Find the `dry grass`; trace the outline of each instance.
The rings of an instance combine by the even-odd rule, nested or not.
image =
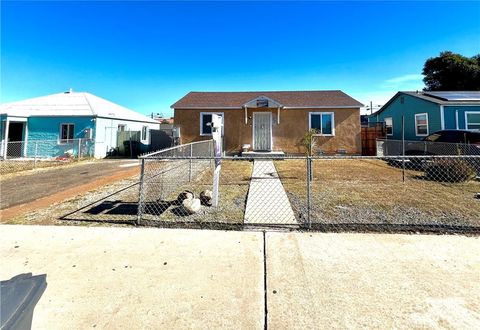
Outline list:
[[[336,223],[354,222],[419,224],[460,225],[479,226],[480,201],[474,198],[474,194],[480,191],[480,183],[475,181],[463,183],[444,183],[426,180],[422,172],[406,170],[404,183],[401,169],[390,166],[385,162],[380,160],[316,160],[313,164],[314,181],[312,185],[313,209],[312,214],[314,221]],[[297,212],[301,212],[305,207],[304,203],[306,196],[306,176],[305,161],[293,160],[277,161],[275,164],[291,202]]]
[[[188,173],[188,164],[183,164],[179,161],[161,178],[151,183],[146,201],[147,202],[145,220],[172,222],[211,223],[242,224],[243,220],[246,201],[252,169],[252,163],[247,161],[237,161],[223,160],[221,170],[219,192],[219,206],[216,208],[203,206],[200,212],[192,215],[186,215],[184,211],[175,203],[178,195],[185,190],[193,191],[197,198],[203,190],[212,190],[213,176],[213,166],[205,165],[194,175],[191,181],[187,181]],[[167,191],[165,198],[160,197]]]

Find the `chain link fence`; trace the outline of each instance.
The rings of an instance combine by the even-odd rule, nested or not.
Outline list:
[[[218,189],[218,205],[215,206],[213,187],[215,158],[209,154],[214,149],[206,143],[198,153],[190,151],[193,146],[184,146],[178,150],[143,157],[143,174],[140,186],[138,224],[167,227],[182,226],[200,228],[242,229],[252,227],[268,227],[298,230],[346,231],[389,231],[480,232],[480,156],[465,155],[457,156],[402,156],[366,157],[358,156],[276,157],[249,158],[245,157],[222,157]]]
[[[480,144],[474,144],[452,143],[421,141],[411,141],[393,140],[377,139],[376,146],[377,156],[383,157],[382,156],[423,155],[459,155],[457,156],[466,155],[471,155],[480,156]]]
[[[72,139],[67,141],[49,140],[32,140],[1,143],[0,150],[0,174],[5,174],[46,167],[63,165],[72,161],[86,158],[90,158],[94,156],[94,147],[95,141],[91,139]]]

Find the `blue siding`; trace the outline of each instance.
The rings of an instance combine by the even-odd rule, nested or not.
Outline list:
[[[91,120],[93,117],[30,117],[28,120],[28,134],[27,157],[35,156],[35,148],[37,156],[42,157],[52,157],[63,156],[67,150],[72,150],[75,155],[77,154],[78,144],[74,143],[68,143],[64,144],[59,143],[60,137],[60,124],[74,124],[74,139],[84,138],[84,130],[88,128],[94,129],[95,122]],[[90,145],[88,149],[92,148]]]
[[[452,106],[444,106],[445,129],[456,129],[457,127],[456,117],[456,113],[458,113],[458,129],[466,129],[465,112],[476,112],[480,113],[480,106]]]
[[[400,94],[379,114],[370,116],[368,121],[373,122],[378,121],[383,122],[385,118],[391,117],[393,122],[393,136],[388,136],[389,139],[393,139],[400,140],[402,137],[402,116],[404,116],[405,128],[405,140],[421,140],[424,136],[417,136],[415,130],[415,114],[428,113],[428,124],[429,134],[441,129],[440,106],[436,104],[405,94]],[[403,97],[403,104],[401,101]]]

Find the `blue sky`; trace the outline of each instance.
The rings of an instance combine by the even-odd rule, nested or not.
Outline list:
[[[480,53],[480,2],[432,2],[363,2],[359,1],[341,2],[177,2],[54,1],[49,2],[1,1],[1,103],[65,91],[70,87],[77,91],[87,91],[143,113],[160,112],[171,116],[170,105],[189,91],[302,90],[341,89],[364,103],[384,104],[397,90],[414,90],[423,88],[421,72],[425,59],[437,55],[445,49],[471,56]]]

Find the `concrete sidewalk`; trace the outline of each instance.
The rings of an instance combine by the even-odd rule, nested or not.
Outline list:
[[[263,329],[266,315],[268,329],[345,328],[452,328],[467,329],[478,328],[480,321],[480,237],[428,235],[290,233],[266,233],[266,273],[264,268],[263,233],[135,228],[19,226],[0,225],[0,280],[8,279],[21,273],[47,274],[48,287],[34,310],[33,329],[117,329],[161,328],[170,329]],[[267,298],[265,307],[264,274],[266,278]]]
[[[252,177],[249,188],[244,218],[244,224],[271,224],[298,225],[297,221],[285,191],[272,160],[257,160],[254,161]]]

